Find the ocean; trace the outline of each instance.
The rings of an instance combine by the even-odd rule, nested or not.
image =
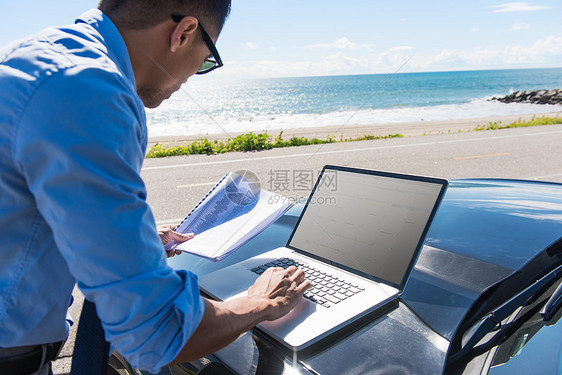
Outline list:
[[[507,95],[514,91],[562,88],[562,68],[544,69],[500,70],[383,74],[293,78],[221,80],[201,76],[190,80],[169,99],[156,109],[147,109],[148,131],[150,136],[167,136],[200,135],[222,133],[267,131],[276,136],[279,129],[302,128],[306,127],[387,124],[416,121],[447,120],[523,114],[535,114],[562,111],[562,106],[519,103],[506,104],[488,99]]]

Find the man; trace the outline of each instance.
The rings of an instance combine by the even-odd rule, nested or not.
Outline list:
[[[74,25],[49,29],[5,47],[0,54],[0,373],[48,373],[53,354],[69,332],[65,319],[73,286],[76,282],[87,299],[94,302],[108,341],[136,367],[154,372],[171,363],[190,361],[218,350],[261,321],[275,319],[289,312],[310,285],[300,270],[273,269],[265,273],[243,298],[229,302],[211,301],[200,297],[196,277],[189,272],[172,270],[166,263],[166,256],[150,209],[147,205],[145,187],[139,175],[146,150],[147,134],[144,106],[155,107],[177,90],[192,74],[209,72],[222,64],[214,45],[230,9],[230,0],[102,0],[98,8],[83,14]]]

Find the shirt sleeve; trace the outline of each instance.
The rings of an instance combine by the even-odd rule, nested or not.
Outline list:
[[[39,213],[47,222],[56,244],[87,299],[94,302],[108,341],[136,367],[155,372],[175,358],[199,324],[203,314],[204,305],[200,296],[196,276],[190,272],[175,271],[167,265],[166,256],[156,230],[153,215],[146,201],[146,190],[139,173],[144,157],[146,137],[144,110],[130,83],[116,72],[82,66],[55,73],[41,84],[30,100],[19,123],[13,152],[37,204]]]

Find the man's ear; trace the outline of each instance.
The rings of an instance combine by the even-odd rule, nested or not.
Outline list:
[[[170,38],[170,51],[175,52],[180,48],[184,47],[187,43],[192,43],[194,38],[194,34],[197,29],[198,25],[198,21],[195,17],[189,16],[183,18],[175,27],[172,31]]]

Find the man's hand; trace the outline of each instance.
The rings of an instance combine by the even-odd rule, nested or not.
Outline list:
[[[246,296],[223,302],[204,299],[205,311],[201,322],[185,346],[172,363],[188,362],[212,353],[224,347],[235,340],[243,333],[249,330],[259,323],[266,320],[274,320],[288,313],[299,301],[306,290],[311,286],[311,282],[305,279],[304,272],[294,267],[284,268],[270,268],[263,273],[249,289]]]
[[[173,231],[174,226],[170,225],[160,225],[156,227],[163,245],[165,245],[173,240],[177,242],[184,242],[194,237],[193,233],[184,234]],[[170,257],[181,254],[180,250],[171,250],[167,252],[167,256]]]
[[[268,268],[256,281],[248,290],[248,296],[253,297],[263,298],[270,304],[271,308],[270,316],[267,316],[266,320],[274,320],[288,313],[297,303],[307,289],[311,287],[311,282],[305,279],[305,275],[303,271],[293,266],[286,269],[280,268]]]

